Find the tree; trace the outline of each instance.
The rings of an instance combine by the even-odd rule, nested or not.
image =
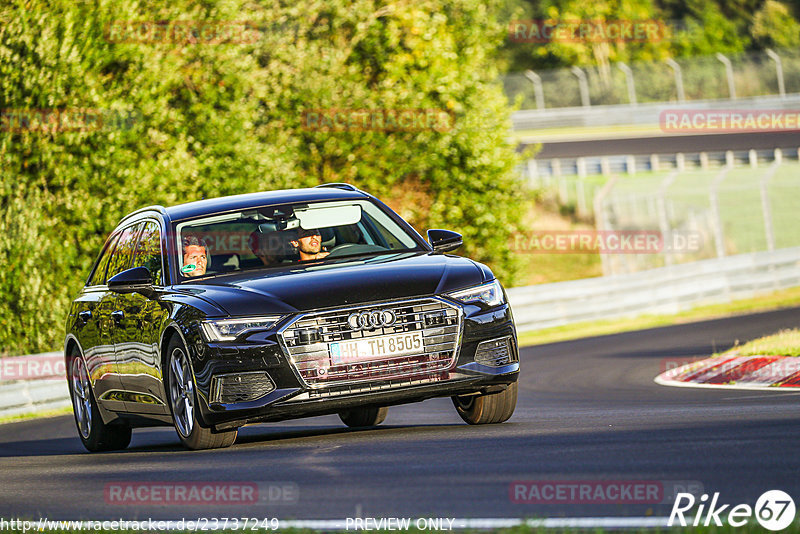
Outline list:
[[[221,2],[100,0],[90,3],[61,0],[17,0],[0,5],[0,19],[8,22],[0,31],[0,107],[6,111],[0,134],[0,219],[5,235],[0,241],[0,254],[15,271],[0,282],[0,352],[48,350],[58,346],[67,304],[83,282],[106,235],[123,215],[148,203],[170,205],[209,197],[275,188],[308,186],[327,181],[347,181],[387,199],[419,229],[447,226],[466,235],[464,252],[489,263],[508,284],[514,280],[517,262],[505,245],[520,223],[522,196],[514,171],[517,158],[507,140],[510,109],[498,85],[494,51],[504,36],[495,13],[478,0],[404,2],[392,3],[374,0],[255,3],[238,0]],[[333,109],[395,112],[403,109],[441,111],[448,119],[446,127],[405,130],[325,131],[304,124],[304,111]],[[45,124],[27,121],[38,116]]]
[[[800,24],[792,16],[786,5],[776,0],[767,0],[755,14],[752,27],[752,34],[755,41],[761,48],[776,47],[787,48],[800,46]]]

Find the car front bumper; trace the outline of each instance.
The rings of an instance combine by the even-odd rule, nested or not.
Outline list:
[[[445,368],[440,365],[431,373],[411,373],[406,376],[395,376],[322,387],[307,380],[307,374],[301,374],[284,336],[286,325],[276,331],[253,334],[243,341],[212,344],[205,342],[199,334],[191,341],[199,411],[205,425],[221,430],[233,428],[248,424],[330,414],[358,407],[385,406],[416,402],[435,397],[498,392],[517,380],[519,369],[519,352],[511,308],[507,303],[494,307],[459,303],[449,299],[437,297],[438,301],[458,312],[458,333],[452,357]],[[222,402],[219,393],[220,377],[235,381],[245,377],[258,377],[259,386],[272,390],[254,398],[244,397],[236,402]],[[507,349],[507,354],[497,361],[486,355],[501,354]],[[508,347],[498,352],[490,352],[496,347]],[[264,386],[264,374],[269,384]]]

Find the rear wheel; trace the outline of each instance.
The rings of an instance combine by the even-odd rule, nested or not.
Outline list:
[[[193,375],[187,351],[178,337],[173,337],[168,346],[168,390],[173,421],[177,432],[181,441],[187,448],[195,450],[204,449],[223,448],[231,446],[235,441],[238,433],[238,429],[215,433],[209,428],[203,426],[197,417],[197,400]]]
[[[355,428],[376,426],[384,421],[388,412],[388,407],[369,407],[365,408],[357,408],[341,412],[339,412],[339,416],[343,423],[349,427]]]
[[[514,382],[507,387],[503,392],[481,395],[459,396],[452,397],[457,412],[464,421],[470,424],[484,424],[501,423],[509,419],[513,414],[516,404],[518,383]]]
[[[91,386],[85,361],[80,354],[74,354],[70,360],[69,369],[69,388],[72,400],[74,414],[79,436],[85,448],[91,452],[117,450],[126,448],[130,444],[132,432],[130,426],[122,424],[105,424],[99,411]]]

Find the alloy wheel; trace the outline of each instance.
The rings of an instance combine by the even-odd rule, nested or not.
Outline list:
[[[173,350],[170,360],[170,397],[174,420],[177,428],[181,435],[188,438],[194,427],[194,385],[188,359],[184,351],[178,347]]]
[[[72,370],[72,379],[73,401],[75,415],[80,433],[83,437],[88,439],[92,428],[92,412],[90,384],[88,374],[85,363],[80,356],[73,357]]]

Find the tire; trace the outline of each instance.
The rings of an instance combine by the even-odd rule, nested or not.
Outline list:
[[[339,412],[339,416],[343,423],[349,427],[357,428],[377,426],[385,420],[388,412],[388,407],[368,407],[364,408],[358,408],[345,411]]]
[[[222,432],[215,432],[204,425],[198,418],[196,388],[191,365],[187,351],[182,342],[177,336],[173,336],[168,345],[167,353],[166,388],[174,426],[181,441],[186,448],[194,450],[222,448],[230,447],[235,441],[238,433],[238,429]]]
[[[78,434],[85,448],[91,452],[108,451],[124,449],[130,444],[133,429],[128,425],[119,423],[113,424],[107,424],[103,422],[91,385],[85,361],[79,353],[74,353],[68,361],[68,382]]]
[[[456,396],[452,397],[453,402],[460,417],[466,422],[473,425],[501,423],[506,421],[512,416],[516,406],[518,385],[516,381],[501,392],[492,394],[463,396]]]

